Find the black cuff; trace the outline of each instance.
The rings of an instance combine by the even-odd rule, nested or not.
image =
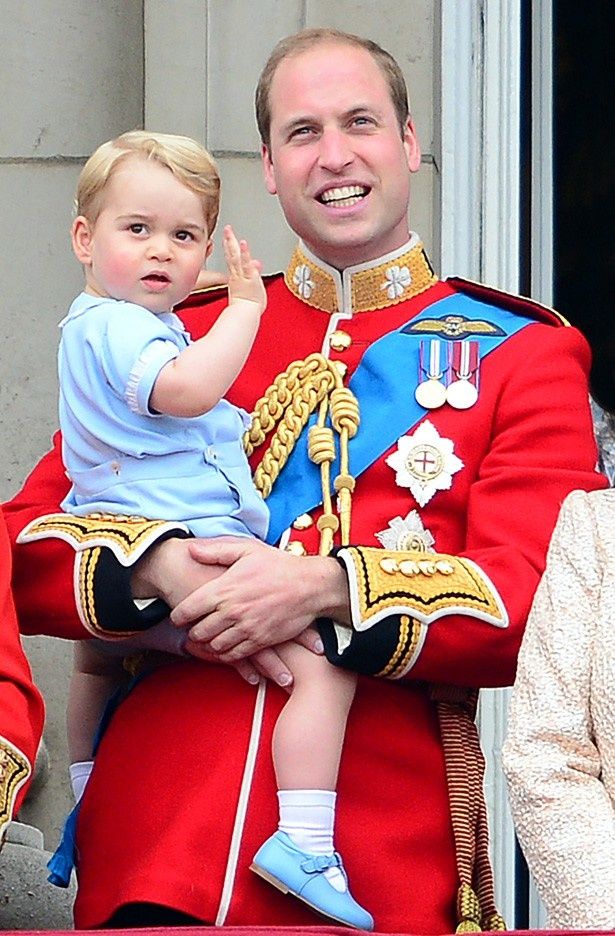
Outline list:
[[[400,643],[401,622],[399,615],[392,615],[364,631],[350,630],[350,644],[340,653],[338,649],[338,641],[333,622],[328,619],[320,619],[316,622],[318,630],[324,645],[326,657],[331,664],[365,675],[389,675],[387,671]]]
[[[95,620],[89,620],[90,629],[98,632],[114,634],[147,630],[168,616],[170,609],[164,600],[157,598],[141,609],[136,605],[132,594],[131,583],[133,567],[121,565],[111,548],[101,548],[92,564],[92,584],[91,595]],[[160,536],[153,545],[157,545],[169,538],[189,538],[189,534],[176,529]]]

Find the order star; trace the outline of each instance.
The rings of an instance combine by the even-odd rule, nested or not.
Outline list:
[[[465,466],[453,452],[454,446],[452,440],[441,437],[429,420],[425,420],[413,434],[402,436],[397,442],[398,450],[386,458],[386,463],[396,471],[396,482],[399,486],[409,488],[419,506],[425,506],[437,491],[450,489],[453,475]]]

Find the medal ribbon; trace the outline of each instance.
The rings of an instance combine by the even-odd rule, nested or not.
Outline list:
[[[408,384],[408,374],[416,373],[419,365],[420,343],[426,332],[410,331],[421,319],[443,318],[449,315],[460,315],[470,320],[488,321],[502,329],[503,335],[482,335],[470,343],[476,346],[477,361],[495,350],[508,338],[530,324],[532,320],[461,294],[455,294],[430,305],[400,328],[383,336],[366,350],[348,384],[359,402],[361,422],[359,430],[349,444],[350,470],[356,478],[387,451],[393,443],[416,426],[428,411],[417,403]],[[299,514],[308,513],[322,502],[320,469],[309,460],[307,452],[307,432],[317,419],[314,414],[300,436],[267,501],[271,513],[267,542],[275,544]],[[340,472],[337,459],[331,469],[332,479]]]
[[[478,342],[474,340],[470,341],[466,340],[453,342],[452,353],[452,367],[454,379],[463,380],[471,380],[477,387],[478,379],[479,351]]]

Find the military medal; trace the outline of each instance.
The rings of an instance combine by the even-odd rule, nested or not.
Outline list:
[[[463,410],[471,408],[478,400],[478,374],[479,358],[478,341],[454,341],[452,349],[452,363],[453,379],[446,389],[446,399],[450,406],[456,409]]]
[[[443,374],[441,363],[441,355],[442,349],[440,340],[434,339],[429,341],[421,341],[419,351],[419,383],[415,390],[415,398],[419,405],[426,409],[435,409],[441,407],[447,400],[446,389],[441,382]]]

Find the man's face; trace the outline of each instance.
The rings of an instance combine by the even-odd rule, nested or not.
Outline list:
[[[408,120],[402,135],[385,77],[371,55],[362,48],[335,42],[326,42],[282,61],[275,72],[270,92],[271,124],[270,147],[263,146],[263,162],[267,191],[278,196],[288,223],[316,256],[339,269],[380,257],[402,246],[409,237],[407,215],[410,187],[410,173],[419,169],[420,151],[412,125]]]

